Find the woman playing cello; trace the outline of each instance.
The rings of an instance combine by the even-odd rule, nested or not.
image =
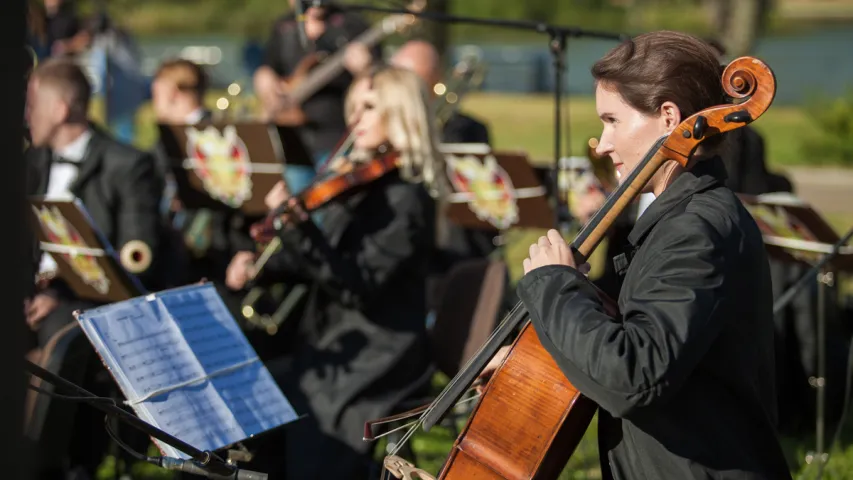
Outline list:
[[[624,281],[618,300],[620,317],[609,316],[587,278],[579,271],[569,247],[555,230],[530,246],[518,292],[540,340],[570,382],[599,406],[599,441],[603,479],[776,479],[791,478],[777,438],[772,299],[768,262],[760,232],[748,212],[724,183],[726,175],[723,161],[725,134],[703,142],[689,160],[688,170],[671,160],[650,179],[646,190],[657,196],[629,234]],[[594,65],[597,110],[604,126],[597,153],[610,156],[623,179],[659,138],[672,132],[683,120],[700,111],[726,102],[720,80],[720,66],[715,52],[701,40],[679,33],[654,31],[618,45]]]
[[[282,471],[263,470],[275,478],[366,478],[371,459],[371,445],[362,441],[364,419],[387,415],[391,407],[429,380],[425,344],[426,292],[425,277],[434,243],[435,203],[433,196],[442,190],[443,167],[425,87],[413,72],[385,66],[354,82],[347,99],[347,113],[356,137],[350,155],[329,164],[328,174],[348,171],[385,155],[397,155],[397,169],[324,205],[313,217],[296,207],[279,235],[283,248],[265,265],[261,276],[300,279],[310,286],[311,293],[299,327],[299,347],[284,363],[267,365],[298,412],[309,414],[285,430],[287,447],[276,452]],[[229,287],[237,289],[252,277],[250,251],[234,257],[226,275]],[[295,204],[281,184],[269,199],[271,205]]]

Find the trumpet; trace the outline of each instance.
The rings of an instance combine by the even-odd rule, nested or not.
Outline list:
[[[437,82],[432,89],[437,96],[436,115],[436,120],[439,126],[443,126],[458,109],[463,96],[470,91],[479,88],[484,80],[486,71],[486,66],[480,53],[468,53],[453,67],[449,83]]]

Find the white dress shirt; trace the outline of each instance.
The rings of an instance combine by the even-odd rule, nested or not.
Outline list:
[[[84,159],[92,134],[92,130],[87,130],[76,139],[64,147],[53,152],[54,160],[61,158],[78,164],[74,165],[63,163],[52,162],[50,169],[46,197],[51,200],[66,199],[71,197],[70,187],[76,178],[79,170],[79,163]]]
[[[77,163],[77,165],[54,162],[50,164],[47,189],[45,197],[49,200],[68,200],[74,198],[69,188],[78,175],[80,162],[84,159],[93,133],[91,130],[87,130],[76,139],[64,147],[53,152],[53,161],[58,158]],[[43,253],[39,268],[40,273],[57,270],[57,265],[49,254]]]
[[[644,193],[640,195],[638,201],[638,205],[637,218],[639,218],[657,197],[652,193]]]

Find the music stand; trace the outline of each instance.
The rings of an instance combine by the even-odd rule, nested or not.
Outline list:
[[[835,272],[853,272],[853,247],[836,247],[841,238],[834,230],[810,205],[793,195],[786,193],[775,193],[756,196],[738,195],[759,226],[769,255],[784,263],[794,263],[809,267],[819,263],[823,265],[817,274],[818,290],[817,325],[817,376],[809,379],[810,385],[816,389],[816,451],[808,454],[805,461],[810,464],[816,459],[821,471],[828,458],[825,449],[825,422],[826,322],[828,306],[826,300],[826,288],[834,285]],[[828,260],[825,255],[833,255]],[[791,291],[782,296],[790,296]]]
[[[126,398],[125,403],[146,423],[204,452],[221,451],[297,420],[298,416],[237,324],[211,283],[176,288],[74,313],[75,318]],[[192,453],[178,448],[156,437],[151,437],[162,454],[173,459],[190,459]]]
[[[264,216],[268,211],[263,198],[283,176],[286,165],[304,165],[313,167],[312,157],[295,129],[258,122],[225,123],[221,122],[206,122],[195,125],[158,125],[162,144],[170,162],[170,169],[174,176],[177,189],[177,196],[184,206],[191,209],[238,210],[251,217]]]
[[[447,196],[449,203],[446,213],[451,221],[465,228],[490,231],[503,231],[513,227],[545,229],[552,228],[554,215],[552,207],[547,196],[547,190],[530,164],[526,154],[515,152],[493,152],[486,144],[444,144],[440,147],[446,162],[446,174],[453,191]]]
[[[80,200],[48,200],[43,197],[31,197],[31,217],[42,251],[50,255],[57,265],[56,276],[65,282],[78,298],[101,303],[106,303],[124,300],[141,294],[145,291],[138,279],[129,273],[121,266],[116,253],[106,238],[98,229]]]

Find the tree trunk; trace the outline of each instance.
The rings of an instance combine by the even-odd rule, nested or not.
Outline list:
[[[718,39],[726,49],[728,58],[735,58],[750,54],[753,50],[757,39],[765,29],[770,9],[770,0],[710,0],[708,5],[710,10],[713,30],[718,32]]]

